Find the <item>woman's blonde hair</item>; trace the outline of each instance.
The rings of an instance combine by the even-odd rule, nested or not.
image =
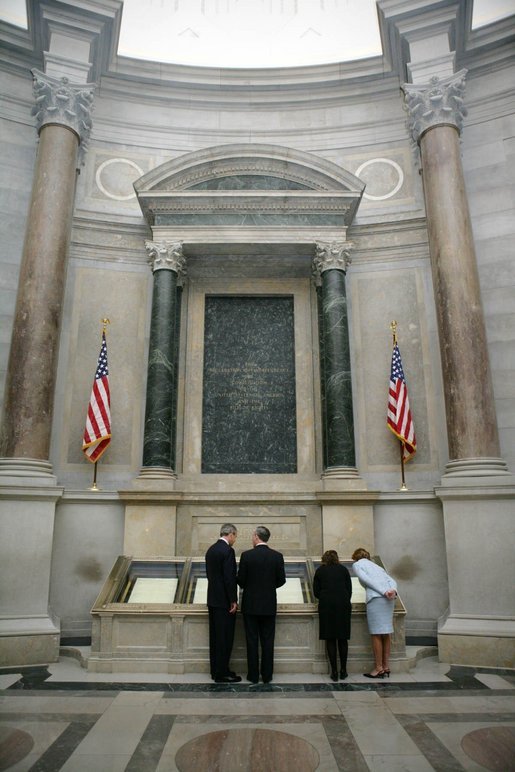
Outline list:
[[[365,549],[361,547],[356,549],[352,555],[352,560],[355,561],[362,559],[366,559],[370,560],[370,553]]]
[[[339,560],[338,553],[334,550],[327,550],[322,556],[321,560],[324,565],[338,564]]]

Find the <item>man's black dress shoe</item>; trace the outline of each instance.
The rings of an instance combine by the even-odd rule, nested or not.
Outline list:
[[[219,678],[215,678],[215,683],[234,683],[241,682],[241,677],[237,675],[231,676],[232,675],[228,675]]]

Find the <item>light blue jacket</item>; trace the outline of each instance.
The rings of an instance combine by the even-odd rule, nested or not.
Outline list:
[[[360,583],[366,590],[366,601],[367,603],[372,599],[376,597],[383,597],[385,592],[391,589],[397,590],[397,585],[394,579],[389,576],[385,570],[371,560],[363,558],[357,561],[353,564],[353,570]]]

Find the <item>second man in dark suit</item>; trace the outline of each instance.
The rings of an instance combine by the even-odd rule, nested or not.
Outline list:
[[[274,645],[277,604],[276,589],[286,583],[284,559],[282,554],[268,547],[270,532],[265,526],[257,526],[252,537],[253,549],[245,551],[241,554],[237,579],[238,584],[243,588],[242,607],[246,635],[248,668],[247,679],[253,683],[258,683],[260,672],[264,683],[269,683],[273,676]],[[261,668],[259,662],[259,642],[261,646]]]

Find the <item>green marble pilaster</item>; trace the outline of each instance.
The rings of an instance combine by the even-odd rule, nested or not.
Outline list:
[[[179,328],[178,317],[178,307],[180,300],[180,291],[178,285],[178,277],[184,266],[181,244],[158,244],[147,242],[146,247],[149,254],[149,260],[153,265],[154,277],[147,382],[143,453],[143,472],[151,470],[161,476],[174,476],[175,458],[174,426],[177,377],[178,341]]]
[[[323,420],[324,464],[326,472],[344,468],[355,468],[355,450],[350,357],[345,274],[350,244],[345,245],[317,246],[317,256],[315,260],[315,270],[320,275],[319,304],[320,323],[322,404]],[[340,257],[335,259],[336,252]]]

